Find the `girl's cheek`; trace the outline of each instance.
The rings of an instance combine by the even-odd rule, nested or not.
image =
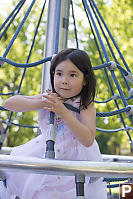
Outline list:
[[[54,83],[54,87],[58,87],[60,83],[57,79]]]

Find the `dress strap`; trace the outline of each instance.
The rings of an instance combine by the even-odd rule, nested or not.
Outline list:
[[[64,103],[65,107],[70,110],[77,113],[80,113],[80,110],[77,108],[67,103]]]

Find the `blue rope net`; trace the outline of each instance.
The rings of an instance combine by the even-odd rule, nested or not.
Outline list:
[[[97,126],[97,131],[105,133],[112,133],[125,132],[129,138],[131,149],[133,149],[133,144],[132,139],[130,133],[133,129],[131,126],[133,123],[133,106],[127,101],[131,101],[133,97],[133,91],[132,87],[133,81],[133,77],[132,73],[121,52],[116,42],[106,24],[96,4],[93,0],[81,0],[83,7],[92,34],[94,39],[93,39],[97,49],[101,63],[97,66],[93,66],[94,71],[101,71],[106,77],[109,90],[108,92],[111,93],[110,97],[104,100],[100,99],[95,99],[95,103],[99,105],[99,107],[101,103],[106,105],[112,101],[114,102],[115,106],[111,111],[103,112],[97,112],[97,117],[99,118],[112,117],[117,115],[120,119],[121,127],[114,129],[104,129]],[[7,93],[0,93],[1,97],[10,95],[21,94],[21,91],[27,69],[37,67],[51,60],[52,56],[44,58],[34,62],[29,62],[31,55],[33,51],[39,30],[40,25],[43,19],[43,15],[45,10],[46,4],[46,0],[45,0],[41,10],[39,18],[36,26],[28,55],[25,63],[17,63],[12,60],[7,58],[9,53],[12,49],[15,41],[22,30],[25,23],[30,14],[35,6],[36,0],[33,0],[29,6],[15,32],[6,48],[4,53],[0,57],[0,65],[2,69],[7,64],[8,67],[15,67],[23,70],[21,78],[18,82],[18,86],[16,91],[11,91]],[[16,19],[27,0],[20,0],[12,11],[7,18],[0,27],[0,41],[4,38],[12,24]],[[6,121],[2,120],[6,127],[1,137],[0,142],[0,148],[2,147],[9,127],[13,125],[21,127],[30,128],[38,128],[38,126],[34,126],[26,124],[18,124],[13,121],[13,117],[14,113],[7,110],[2,106],[0,106],[0,110],[3,112],[8,112],[8,118]],[[80,44],[78,37],[78,33],[77,28],[76,19],[74,11],[74,4],[72,0],[71,1],[71,16],[73,19],[73,23],[76,47],[79,48]],[[58,8],[59,9],[58,16],[58,22],[56,28],[56,42],[54,48],[54,53],[58,53],[59,35],[60,17],[61,1],[59,1]],[[122,87],[116,74],[119,72],[123,80],[124,84],[124,90],[126,88],[129,95],[125,97]],[[114,48],[116,50],[120,57],[122,64],[120,64],[118,59],[114,52]],[[125,114],[129,119],[128,123],[126,123],[125,118]],[[55,116],[52,115],[51,114],[51,122]],[[121,105],[121,109],[119,105],[119,101]],[[107,35],[104,30],[109,34]],[[111,44],[111,43],[113,43],[113,48]],[[106,43],[103,42],[105,39]],[[110,54],[107,52],[110,51]]]

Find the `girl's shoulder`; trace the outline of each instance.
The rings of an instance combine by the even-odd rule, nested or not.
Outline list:
[[[87,117],[92,117],[93,119],[96,118],[96,109],[93,102],[89,104],[86,109],[84,109],[80,110],[80,115],[82,118]]]

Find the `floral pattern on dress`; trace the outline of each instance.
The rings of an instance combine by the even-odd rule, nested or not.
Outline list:
[[[64,135],[64,120],[58,115],[56,115],[55,120],[55,124],[56,136],[63,135]]]

